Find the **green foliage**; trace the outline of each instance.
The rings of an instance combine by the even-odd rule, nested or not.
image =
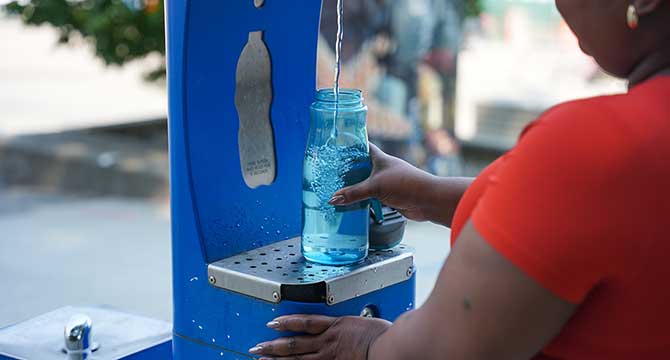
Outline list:
[[[145,75],[148,80],[164,79],[165,73],[164,57],[165,53],[163,0],[72,0],[31,0],[19,2],[15,1],[5,5],[8,12],[20,15],[25,24],[34,25],[50,24],[59,30],[59,43],[68,43],[79,35],[93,47],[96,55],[108,65],[114,64],[119,65],[153,54],[161,55],[164,63]]]
[[[481,0],[465,0],[465,15],[469,17],[472,16],[478,16],[482,11],[482,5]]]

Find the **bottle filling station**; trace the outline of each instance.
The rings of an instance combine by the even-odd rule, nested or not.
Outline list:
[[[277,334],[264,326],[268,321],[283,314],[308,313],[376,316],[392,320],[411,308],[414,301],[413,254],[403,245],[380,251],[372,250],[364,263],[343,267],[319,265],[305,261],[300,252],[303,162],[310,119],[309,106],[314,102],[316,78],[316,50],[321,8],[320,0],[299,1],[273,0],[199,1],[171,0],[167,7],[170,99],[170,145],[173,234],[174,359],[246,358],[248,349],[261,340],[275,338]]]
[[[316,50],[322,4],[320,0],[291,1],[287,0],[167,0],[166,8],[169,103],[169,140],[171,187],[174,322],[171,335],[172,359],[251,359],[247,350],[260,341],[276,338],[278,334],[264,325],[279,315],[299,313],[372,316],[393,320],[413,307],[415,290],[413,256],[411,249],[402,244],[385,249],[371,250],[364,261],[350,266],[327,266],[309,262],[303,258],[300,247],[303,162],[310,122],[310,108],[316,92]],[[62,350],[63,346],[52,345],[53,357],[42,356],[38,359],[165,359],[165,352],[150,351],[168,346],[170,339],[152,342],[123,354],[111,352],[110,339],[119,339],[110,325],[98,336],[84,330],[91,327],[90,319],[81,319],[81,324],[68,324],[70,331],[79,325],[79,336],[92,336],[92,340],[79,341],[80,352]],[[386,207],[387,227],[372,227],[369,234],[380,237],[405,221]],[[95,328],[105,328],[105,321],[116,324],[118,332],[124,332],[123,326],[108,313],[98,316],[95,309],[88,312]],[[3,351],[4,329],[0,329],[0,359],[32,358],[19,350]],[[52,316],[44,321],[58,322],[54,343],[62,344],[66,316]],[[146,338],[150,338],[165,328],[147,327]],[[30,339],[24,323],[24,339]],[[94,343],[97,351],[88,348]]]

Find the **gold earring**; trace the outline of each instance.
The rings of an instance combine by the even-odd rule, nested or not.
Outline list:
[[[630,4],[627,9],[627,23],[629,28],[634,30],[638,27],[639,21],[639,17],[637,11],[637,10],[633,4]]]

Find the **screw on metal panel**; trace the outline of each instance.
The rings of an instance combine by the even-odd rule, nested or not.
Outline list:
[[[376,317],[375,311],[371,307],[367,306],[363,308],[360,314],[361,317],[372,318]]]
[[[407,277],[411,277],[413,273],[413,267],[409,267],[407,270],[406,275]]]
[[[254,6],[257,8],[259,8],[263,6],[265,2],[265,0],[254,0]]]
[[[209,276],[209,283],[212,284],[216,284],[216,278],[213,276]]]
[[[274,291],[276,292],[273,292],[272,297],[274,301],[279,302],[280,298],[281,298],[278,292]]]
[[[331,296],[329,296],[327,300],[328,304],[334,304],[335,302],[335,298],[332,294]]]

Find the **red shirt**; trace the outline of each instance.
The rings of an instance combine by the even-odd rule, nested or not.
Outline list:
[[[452,243],[468,219],[490,245],[529,276],[560,298],[580,306],[559,335],[546,346],[536,359],[670,359],[670,77],[658,77],[639,85],[622,95],[598,97],[566,103],[550,109],[524,131],[516,147],[484,170],[462,198],[453,221]]]

